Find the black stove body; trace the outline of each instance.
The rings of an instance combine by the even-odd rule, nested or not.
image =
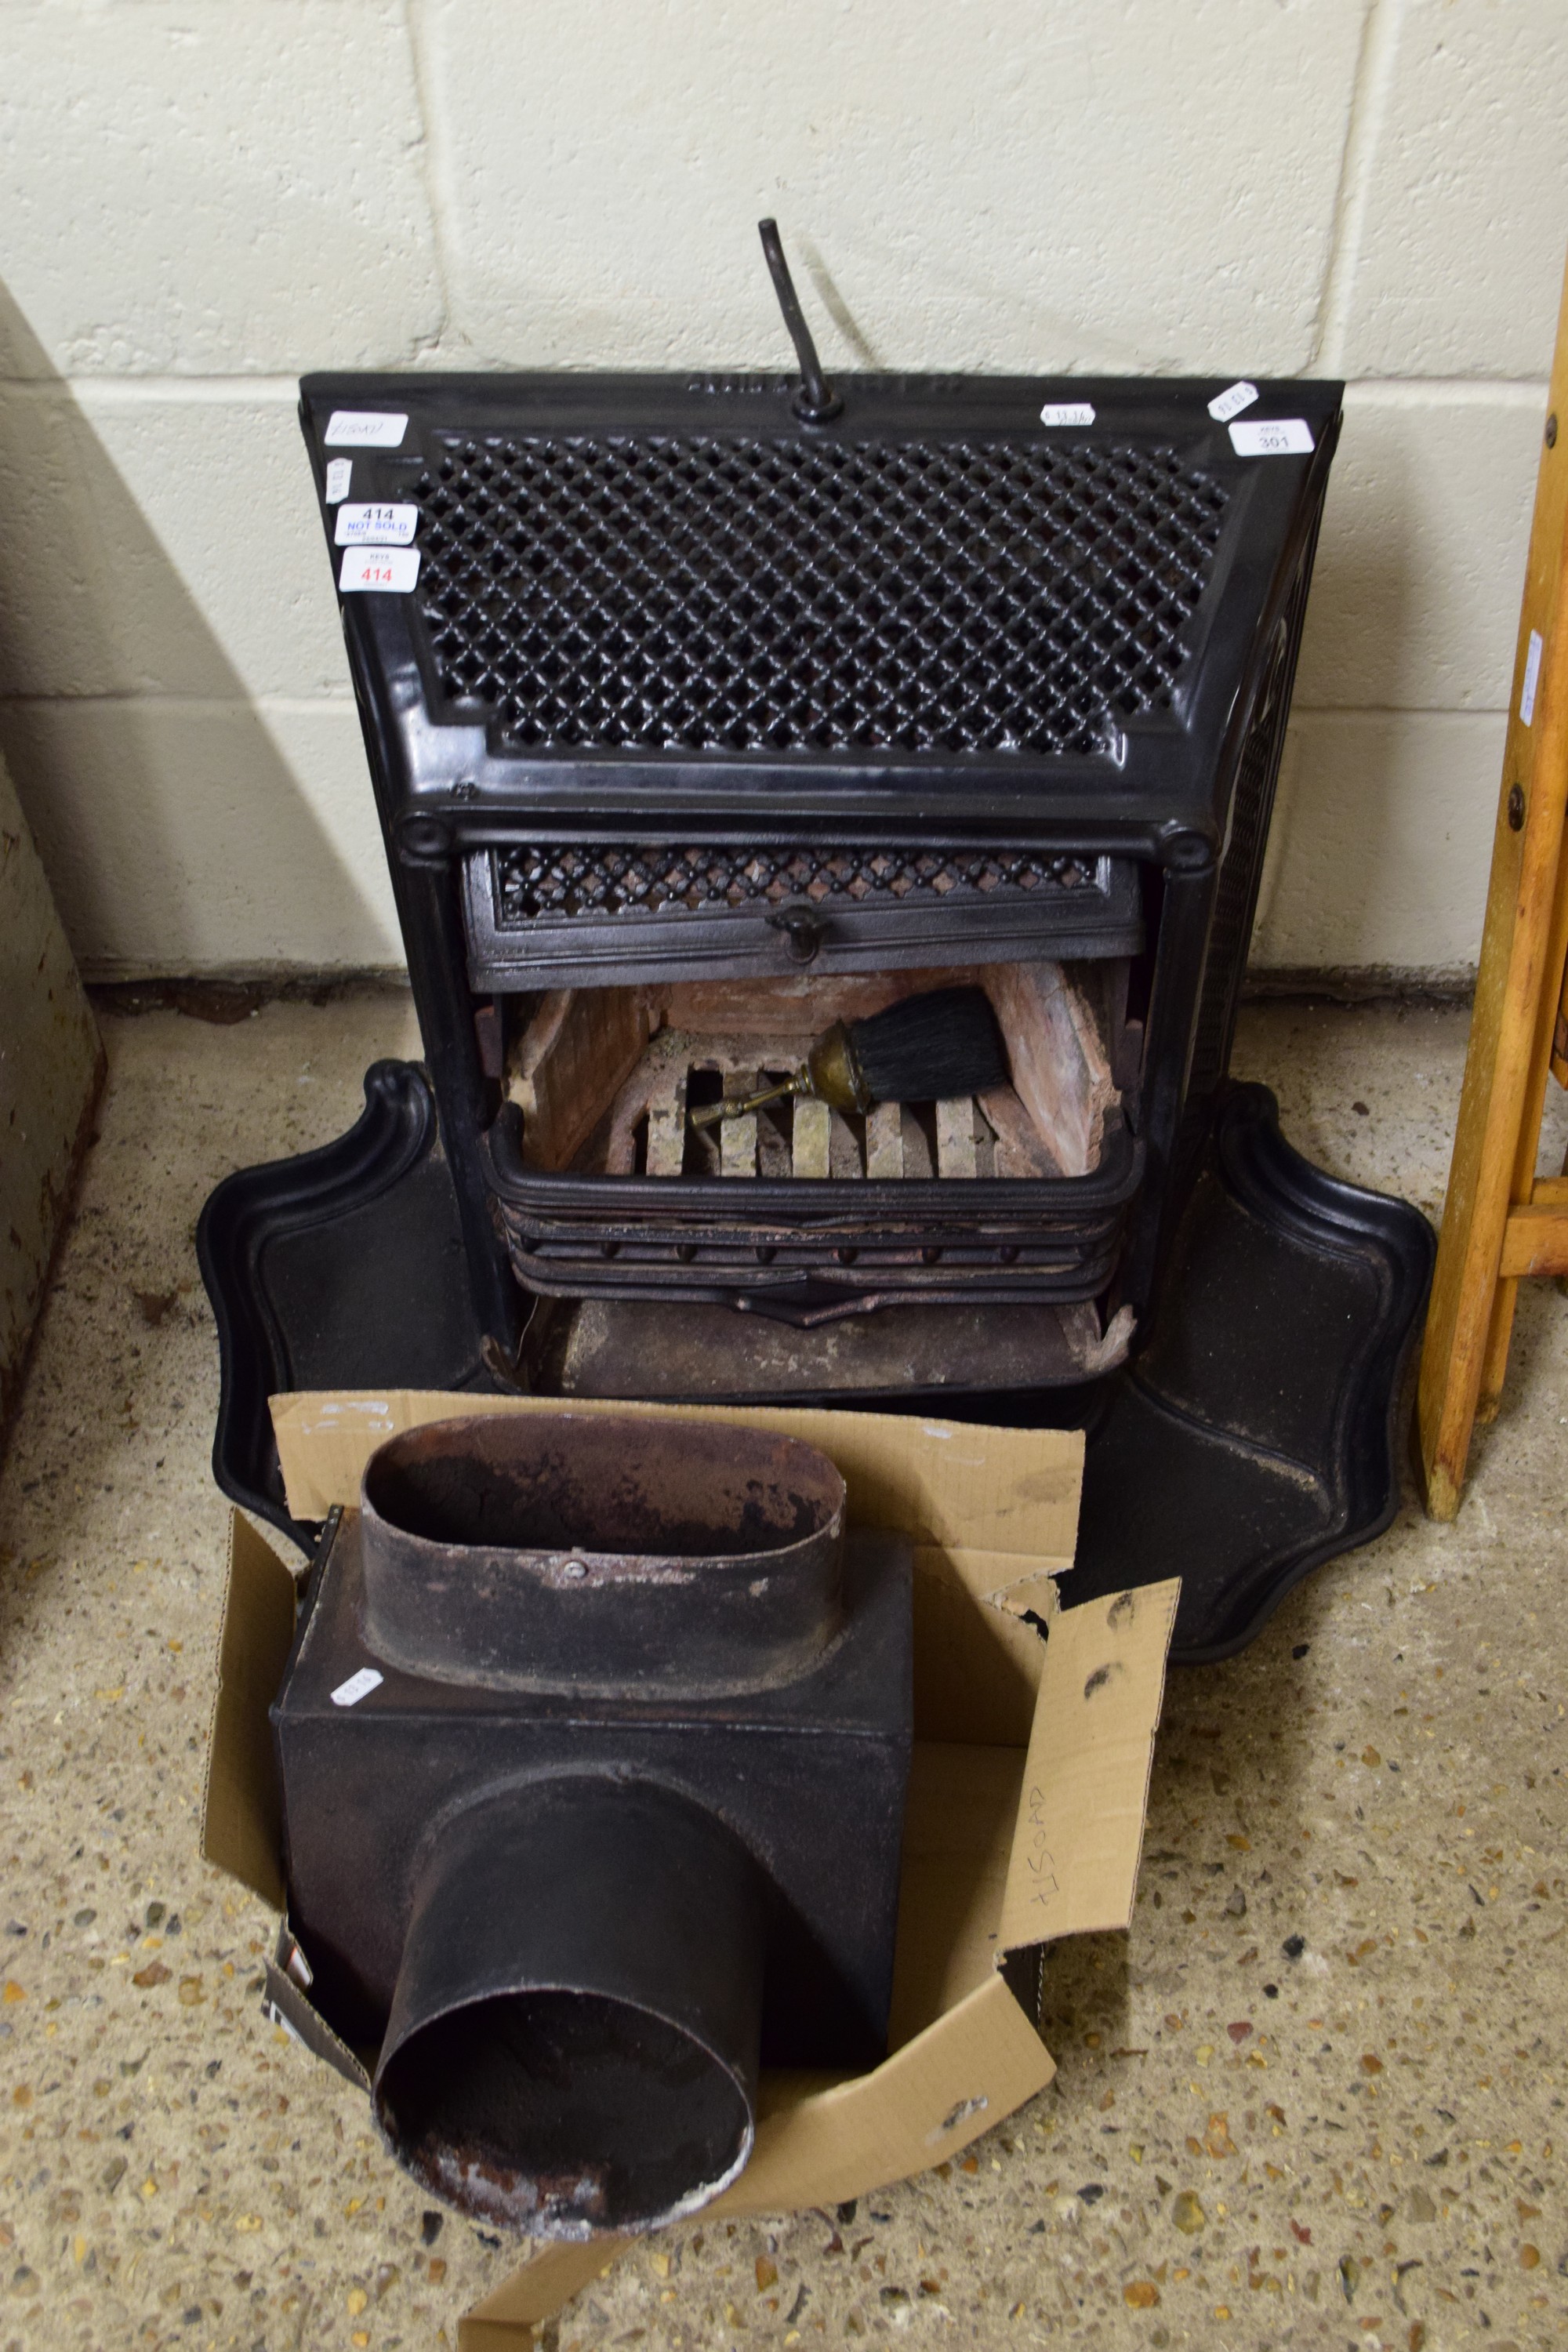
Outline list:
[[[1283,1144],[1266,1090],[1230,1083],[1227,1067],[1339,408],[1337,383],[1263,383],[1241,415],[1216,422],[1217,381],[847,376],[836,414],[808,424],[782,375],[310,377],[301,404],[425,1045],[425,1066],[377,1065],[359,1128],[324,1151],[229,1179],[208,1205],[200,1241],[226,1359],[216,1468],[230,1494],[284,1517],[264,1402],[279,1387],[391,1383],[818,1403],[1086,1425],[1089,1440],[1077,1594],[1182,1571],[1181,1655],[1237,1647],[1300,1573],[1386,1525],[1398,1494],[1394,1419],[1400,1369],[1429,1273],[1431,1234],[1415,1211],[1325,1178]],[[699,1153],[684,1118],[689,1100],[783,1065],[814,1024],[959,976],[990,992],[1044,1144],[986,1104],[850,1134],[796,1120]],[[745,1030],[730,1061],[703,1038]]]

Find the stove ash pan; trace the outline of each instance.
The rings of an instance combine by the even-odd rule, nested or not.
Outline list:
[[[752,2149],[760,2064],[860,2069],[885,2048],[911,1720],[910,1551],[900,1538],[846,1529],[843,1481],[827,1459],[801,1443],[726,1424],[658,1425],[618,1415],[544,1414],[452,1420],[390,1441],[367,1465],[360,1503],[324,1538],[273,1720],[280,1767],[291,1921],[322,2014],[352,2046],[374,2049],[374,2109],[390,2148],[426,2189],[478,2221],[550,2239],[646,2230],[698,2209],[737,2175]]]

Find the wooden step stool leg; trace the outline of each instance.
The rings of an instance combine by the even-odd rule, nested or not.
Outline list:
[[[1568,518],[1568,283],[1565,279],[1538,480],[1514,670],[1484,933],[1462,1096],[1420,1372],[1418,1419],[1428,1510],[1435,1518],[1451,1518],[1457,1510],[1477,1412],[1495,1412],[1506,1368],[1516,1285],[1501,1274],[1510,1208],[1531,1201],[1546,1080],[1568,940],[1568,877],[1563,869],[1564,799],[1568,784],[1568,599],[1563,596]]]

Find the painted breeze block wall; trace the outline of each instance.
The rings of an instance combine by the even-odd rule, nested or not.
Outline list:
[[[293,413],[297,374],[321,367],[785,365],[790,358],[754,236],[758,215],[778,215],[829,367],[1342,374],[1351,382],[1254,954],[1261,966],[1459,978],[1477,955],[1528,519],[1568,220],[1568,14],[1558,0],[806,0],[778,11],[700,0],[0,0],[0,736],[82,967],[92,978],[396,965],[400,954],[324,556]]]

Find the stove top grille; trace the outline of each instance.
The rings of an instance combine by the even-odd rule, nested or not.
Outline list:
[[[1211,574],[1228,491],[1167,447],[1061,447],[1004,440],[843,443],[650,435],[599,436],[443,437],[413,494],[421,510],[419,602],[445,698],[494,725],[509,749],[763,754],[866,751],[1055,755],[1104,752],[1120,720],[1166,708],[1188,655],[1184,633]]]

